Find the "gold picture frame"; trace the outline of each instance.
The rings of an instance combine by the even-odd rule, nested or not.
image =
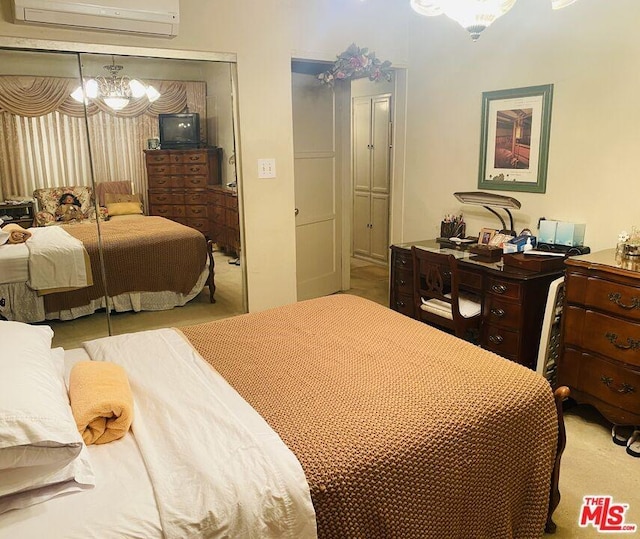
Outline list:
[[[479,234],[478,243],[484,245],[489,245],[492,239],[496,233],[495,229],[486,228],[482,228]]]

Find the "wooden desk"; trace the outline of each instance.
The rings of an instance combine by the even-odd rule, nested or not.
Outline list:
[[[536,365],[544,312],[550,283],[563,275],[563,269],[540,272],[502,265],[502,261],[490,263],[481,261],[475,256],[465,251],[453,250],[459,260],[460,282],[462,287],[481,295],[483,318],[480,339],[481,346],[511,360],[533,369]],[[415,319],[416,308],[413,295],[413,272],[411,252],[411,245],[443,251],[435,239],[391,245],[390,308]]]

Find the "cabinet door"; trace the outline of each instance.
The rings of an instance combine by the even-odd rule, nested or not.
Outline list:
[[[371,102],[372,112],[371,135],[372,154],[371,163],[371,192],[389,194],[390,158],[390,96],[373,97]]]
[[[353,98],[353,161],[354,189],[359,190],[369,190],[371,187],[371,98],[367,97]]]
[[[384,195],[373,193],[371,196],[371,221],[370,234],[371,238],[370,243],[370,256],[378,260],[387,261],[389,247],[388,242],[389,199],[389,195]]]
[[[369,193],[354,192],[353,233],[353,250],[354,254],[369,256],[370,250],[370,226],[371,222],[370,217],[371,199]]]

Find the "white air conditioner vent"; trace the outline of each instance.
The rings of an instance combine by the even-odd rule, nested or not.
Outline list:
[[[122,32],[167,37],[173,37],[178,34],[179,20],[179,0],[104,0],[100,2],[77,0],[12,0],[15,23],[20,23],[49,25],[115,32]]]

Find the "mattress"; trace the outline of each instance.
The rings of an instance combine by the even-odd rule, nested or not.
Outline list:
[[[0,246],[0,284],[5,284],[25,282],[29,279],[29,271],[28,267],[29,251],[25,243],[7,244]]]

